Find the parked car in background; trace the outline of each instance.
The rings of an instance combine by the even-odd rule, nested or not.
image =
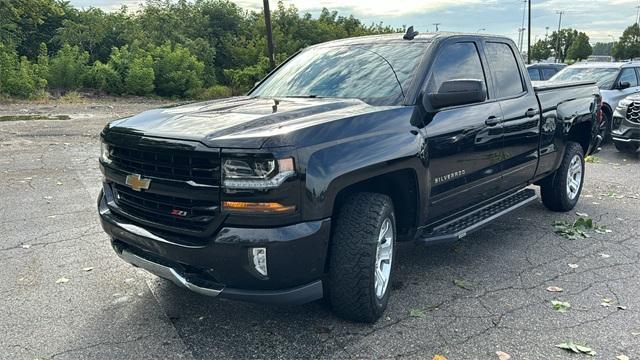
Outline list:
[[[614,113],[612,128],[612,139],[616,148],[621,152],[630,153],[636,153],[640,148],[640,94],[635,94],[620,101]]]
[[[548,80],[561,70],[567,66],[566,64],[556,63],[538,63],[527,66],[528,73],[532,81],[544,81]]]
[[[604,121],[606,138],[611,138],[611,127],[614,111],[618,106],[619,102],[630,95],[640,92],[640,62],[603,62],[601,63],[580,63],[567,67],[554,76],[550,81],[557,81],[561,82],[572,81],[594,81],[600,89],[603,100]]]
[[[613,60],[612,56],[604,55],[592,55],[587,58],[587,62],[612,62]]]

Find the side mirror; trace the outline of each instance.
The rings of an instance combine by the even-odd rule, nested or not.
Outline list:
[[[487,98],[487,93],[481,80],[475,80],[459,79],[443,82],[437,93],[431,93],[424,97],[423,100],[427,99],[433,108],[441,108],[445,107],[470,104],[484,102]]]
[[[621,90],[627,89],[631,87],[631,84],[629,82],[625,81],[621,82],[620,82],[618,86],[618,89]]]

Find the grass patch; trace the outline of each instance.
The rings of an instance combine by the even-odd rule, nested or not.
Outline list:
[[[0,116],[0,122],[9,121],[15,121],[36,120],[69,120],[72,118],[68,115],[46,115],[36,114],[34,115],[12,115]]]

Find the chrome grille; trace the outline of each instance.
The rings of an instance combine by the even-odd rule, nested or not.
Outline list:
[[[627,112],[627,120],[631,122],[638,123],[640,123],[640,101],[635,101],[629,105]]]
[[[192,181],[200,184],[215,185],[220,185],[221,180],[220,165],[220,160],[218,155],[213,153],[178,150],[166,151],[154,150],[146,148],[133,148],[110,144],[107,144],[110,155],[114,166],[125,171],[146,176],[156,177],[175,180]]]

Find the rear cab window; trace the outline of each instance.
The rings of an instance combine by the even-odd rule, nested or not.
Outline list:
[[[542,75],[543,79],[549,79],[555,75],[558,71],[557,69],[551,68],[542,68]]]
[[[526,88],[523,82],[519,66],[514,53],[509,45],[505,43],[495,42],[487,42],[485,45],[485,52],[494,80],[494,87],[497,98],[505,98],[518,96],[526,92]]]
[[[539,70],[536,68],[529,68],[528,71],[529,75],[531,80],[536,81],[541,80]]]

